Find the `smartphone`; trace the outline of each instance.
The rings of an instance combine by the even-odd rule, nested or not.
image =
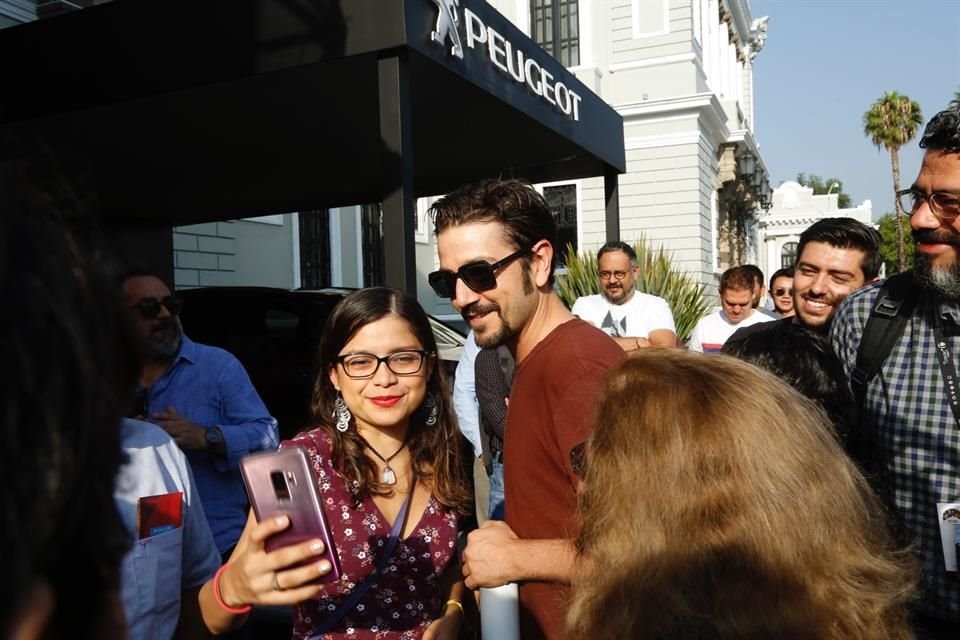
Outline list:
[[[317,579],[317,583],[328,583],[338,580],[341,575],[339,559],[306,450],[299,446],[291,446],[272,452],[254,454],[244,457],[240,463],[242,475],[248,496],[258,522],[281,514],[287,515],[290,521],[288,528],[269,537],[265,544],[268,551],[318,538],[324,542],[325,548],[324,557],[332,564],[331,572]],[[297,566],[316,562],[314,558]]]

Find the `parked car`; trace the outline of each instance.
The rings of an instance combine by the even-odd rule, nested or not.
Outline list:
[[[295,290],[261,287],[211,287],[177,291],[185,302],[181,317],[185,333],[195,341],[224,348],[236,356],[246,368],[255,387],[272,415],[278,420],[281,438],[288,438],[312,422],[309,405],[315,374],[315,361],[323,325],[334,307],[351,289]],[[451,382],[465,339],[463,334],[431,316],[430,320],[438,347],[438,356]]]

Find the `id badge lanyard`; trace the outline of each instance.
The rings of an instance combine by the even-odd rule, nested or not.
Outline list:
[[[960,384],[958,384],[955,361],[949,343],[944,335],[942,318],[940,313],[939,304],[934,304],[934,328],[935,348],[939,365],[944,383],[944,390],[954,416],[956,424],[960,428]]]

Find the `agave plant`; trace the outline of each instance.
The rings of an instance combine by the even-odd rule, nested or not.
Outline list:
[[[637,290],[664,298],[672,310],[679,340],[686,342],[693,328],[700,319],[710,311],[711,306],[705,298],[705,287],[686,273],[678,270],[673,266],[670,257],[662,247],[653,248],[642,236],[634,245],[639,268],[636,283]],[[600,293],[596,251],[576,252],[572,245],[567,245],[567,255],[566,274],[557,274],[557,289],[560,296],[568,307],[572,307],[576,299],[581,296]]]

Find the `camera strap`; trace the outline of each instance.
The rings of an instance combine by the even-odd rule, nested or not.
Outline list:
[[[407,517],[408,509],[412,494],[412,490],[404,501],[396,518],[389,537],[373,571],[360,583],[355,587],[348,597],[341,602],[330,616],[326,618],[307,640],[316,640],[338,623],[358,602],[385,570],[395,548],[404,527]]]

